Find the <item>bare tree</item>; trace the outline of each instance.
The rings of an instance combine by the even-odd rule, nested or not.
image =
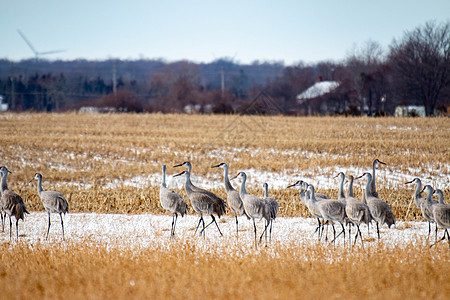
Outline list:
[[[352,74],[353,80],[353,85],[359,96],[361,109],[363,110],[365,105],[367,105],[368,111],[368,115],[372,115],[373,110],[379,110],[378,103],[380,99],[379,95],[384,94],[385,85],[379,83],[381,79],[380,76],[380,72],[385,60],[384,52],[382,47],[378,42],[371,40],[367,40],[361,48],[354,47],[353,51],[348,56],[346,60],[346,64],[349,72]]]
[[[443,89],[449,86],[450,82],[450,21],[444,23],[438,24],[434,22],[427,22],[424,26],[419,27],[412,31],[406,32],[403,38],[399,41],[394,41],[391,47],[390,58],[391,64],[395,74],[394,79],[402,97],[413,100],[422,102],[425,107],[427,116],[432,115]]]

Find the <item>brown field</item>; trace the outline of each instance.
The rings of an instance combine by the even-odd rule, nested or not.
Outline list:
[[[108,249],[102,245],[94,246],[88,240],[86,243],[45,245],[39,244],[32,246],[20,243],[12,246],[7,243],[0,245],[1,251],[0,269],[2,298],[27,299],[31,298],[46,299],[220,299],[411,299],[448,299],[450,294],[449,271],[450,252],[447,245],[442,244],[435,248],[407,245],[403,248],[388,249],[381,244],[376,244],[366,250],[354,250],[339,248],[331,249],[323,244],[317,244],[313,247],[294,244],[267,248],[240,256],[229,256],[212,252],[205,253],[196,249],[195,243],[182,245],[174,242],[165,249],[146,248],[135,251],[114,248]]]
[[[372,159],[378,158],[388,164],[389,170],[405,174],[410,178],[427,174],[426,180],[432,182],[436,178],[447,178],[445,186],[435,186],[444,190],[445,200],[449,198],[450,123],[448,118],[369,118],[222,116],[202,116],[147,114],[0,114],[0,164],[5,165],[13,172],[9,177],[9,187],[20,194],[31,211],[44,210],[33,185],[28,183],[36,171],[44,175],[44,189],[59,189],[68,199],[71,212],[125,213],[132,214],[141,213],[164,214],[158,199],[161,165],[167,163],[169,175],[179,171],[171,166],[189,159],[193,165],[193,173],[212,179],[215,172],[222,181],[222,172],[209,169],[214,163],[227,162],[233,172],[251,168],[265,172],[285,172],[292,175],[292,184],[299,170],[314,175],[334,176],[335,170],[322,174],[324,168],[342,167],[371,169]],[[300,244],[276,245],[241,255],[229,256],[214,252],[202,253],[194,243],[179,244],[175,241],[166,249],[150,247],[138,250],[109,248],[105,245],[96,245],[88,240],[84,243],[42,243],[31,245],[20,242],[1,243],[0,276],[1,297],[25,299],[34,297],[43,298],[99,299],[110,298],[177,298],[186,299],[213,298],[286,299],[337,298],[448,299],[450,295],[448,268],[450,259],[449,247],[444,243],[432,248],[409,244],[393,249],[376,242],[365,249],[334,248],[319,243],[313,247]],[[410,203],[413,187],[378,186],[380,196],[390,203],[398,220],[423,220],[419,210]],[[297,197],[298,191],[289,189],[271,189],[271,195],[279,200],[280,208],[279,216],[310,216]],[[135,177],[149,177],[154,180],[144,187],[133,187],[122,183]],[[329,189],[328,194],[337,195],[337,189]],[[216,192],[224,197],[223,188],[217,188]],[[107,187],[111,182],[119,182],[114,188]],[[356,189],[356,197],[362,193]]]
[[[164,213],[158,202],[161,165],[167,163],[169,175],[181,171],[170,166],[188,160],[193,164],[193,173],[207,177],[216,174],[222,181],[222,172],[209,168],[215,164],[227,161],[231,172],[252,168],[265,172],[285,172],[292,175],[291,183],[299,179],[296,173],[300,170],[313,176],[321,174],[323,168],[335,166],[365,168],[369,171],[374,157],[384,161],[392,171],[404,174],[409,179],[427,173],[426,181],[431,182],[438,176],[448,179],[446,186],[434,186],[443,189],[447,199],[449,194],[450,132],[449,118],[382,118],[282,117],[194,115],[132,114],[6,114],[0,115],[0,164],[6,165],[14,173],[9,176],[10,188],[20,193],[31,210],[43,210],[35,190],[35,183],[27,184],[36,172],[42,172],[44,179],[44,188],[57,189],[69,197],[70,212],[136,213]],[[389,187],[378,186],[380,196],[391,204],[398,219],[403,220],[414,220],[420,217],[420,211],[410,204],[413,186]],[[280,216],[309,216],[308,212],[301,204],[294,189],[280,189],[270,191],[280,202]],[[137,176],[152,176],[154,182],[138,188],[120,184],[112,189],[105,185],[114,181],[123,182]],[[218,188],[214,191],[224,197],[224,188]],[[328,191],[332,195],[337,195],[337,187]],[[361,195],[361,189],[355,189],[356,196]],[[337,174],[328,171],[329,178]],[[408,173],[410,169],[415,170],[413,175]]]

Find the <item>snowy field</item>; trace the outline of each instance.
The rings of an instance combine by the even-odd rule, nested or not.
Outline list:
[[[172,219],[171,215],[157,215],[145,214],[135,215],[113,214],[79,213],[71,213],[64,217],[65,232],[66,242],[84,242],[102,244],[108,247],[134,249],[150,247],[168,247],[185,243],[195,246],[197,250],[223,253],[228,255],[243,254],[247,251],[254,251],[254,238],[252,222],[244,217],[239,217],[239,239],[236,238],[235,219],[230,216],[222,217],[218,223],[223,234],[222,238],[213,224],[206,229],[206,238],[193,234],[199,219],[197,215],[188,215],[183,218],[178,217],[175,240],[170,239],[170,231]],[[399,247],[403,245],[420,243],[431,244],[434,240],[434,230],[431,237],[427,241],[428,223],[424,222],[399,222],[389,229],[385,226],[381,227],[381,240],[377,241],[375,226],[371,226],[369,236],[365,225],[361,226],[364,241],[364,247],[370,247],[378,243],[393,247]],[[274,221],[272,235],[272,242],[267,245],[288,246],[293,243],[311,245],[318,243],[329,244],[323,240],[319,242],[317,236],[314,232],[317,221],[312,218],[288,218],[280,217]],[[19,241],[33,245],[39,243],[63,243],[59,216],[55,213],[51,215],[52,224],[48,241],[45,240],[48,218],[46,212],[32,212],[25,217],[25,222],[19,221]],[[0,236],[1,243],[9,241],[9,224],[7,224],[4,232]],[[348,246],[348,231],[346,231],[346,240],[345,244],[342,236],[336,240],[336,247]],[[262,230],[264,224],[262,220],[257,222],[258,237]],[[15,226],[13,220],[13,243],[16,243],[15,234]],[[206,224],[210,223],[211,217],[206,217]],[[442,229],[437,236],[442,238]],[[331,226],[328,235],[332,236]],[[262,246],[266,245],[263,238]],[[352,235],[356,232],[353,228]],[[360,239],[356,245],[360,245]]]

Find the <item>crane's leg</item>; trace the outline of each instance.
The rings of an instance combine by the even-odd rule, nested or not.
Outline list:
[[[18,225],[19,219],[16,219],[16,238],[18,241]]]
[[[435,233],[435,243],[437,243],[437,239],[438,231],[437,223],[436,222]]]
[[[176,213],[174,214],[175,218],[175,219],[173,223],[172,238],[174,237],[175,233],[176,226],[178,214]]]
[[[260,237],[259,242],[260,243],[262,242],[262,238],[265,233],[266,240],[265,238],[266,242],[267,245],[267,229],[270,221],[267,221],[266,219],[266,223],[264,231],[262,232]]]
[[[236,237],[238,237],[238,218],[236,212],[235,214],[236,228]]]
[[[257,239],[256,241],[257,235],[256,224],[254,218],[253,219],[254,230],[255,242],[255,248],[257,248]]]
[[[332,243],[334,244],[336,237],[336,231],[333,223],[331,223],[331,224],[333,231],[333,238]]]
[[[65,240],[64,232],[64,228],[63,221],[62,213],[60,213],[61,225],[62,227],[63,241]]]
[[[174,236],[174,232],[175,216],[177,214],[173,213],[172,217],[171,232],[171,238],[175,237]]]
[[[200,218],[198,224],[194,233],[194,235],[195,235],[200,225],[203,220],[202,215],[200,215]]]
[[[272,230],[273,220],[271,220],[270,223],[269,239],[269,242],[271,242],[271,234]]]
[[[445,229],[444,232],[444,234],[442,238],[434,243],[434,244],[431,245],[430,248],[432,247],[441,241],[445,240],[446,234],[447,236],[447,238],[450,242],[450,237],[447,229]]]
[[[351,233],[352,223],[349,223],[349,242],[351,246]]]
[[[10,224],[10,241],[12,237],[12,225],[11,216],[9,216]]]
[[[362,234],[360,229],[359,224],[356,224],[357,228],[357,232],[355,238],[354,245],[356,245],[356,243],[358,235],[360,236],[361,244],[362,242],[362,247],[364,248],[363,240],[362,238]]]
[[[48,239],[50,227],[51,224],[50,219],[50,212],[48,212],[48,222],[49,220],[48,225],[48,229],[46,237],[46,241]]]
[[[378,241],[380,239],[380,235],[379,226],[378,222],[376,222],[377,229]]]
[[[1,220],[2,224],[2,232],[4,232],[4,218],[3,213],[4,212],[0,211]]]
[[[428,221],[428,226],[429,224],[428,228],[429,226],[428,237],[430,235],[431,231],[431,223],[432,222]]]
[[[341,222],[340,224],[342,228],[342,230],[336,237],[336,234],[332,242],[333,244],[337,238],[343,233],[344,235],[344,244],[345,242],[345,228],[343,224]],[[333,225],[334,235],[335,233],[334,227]]]
[[[321,238],[321,233],[320,231],[321,227],[321,223],[319,218],[317,218],[318,224],[318,226],[315,230],[314,235],[317,231],[318,233],[318,237],[320,241]]]
[[[200,232],[202,232],[213,223],[215,223],[218,230],[221,236],[223,236],[223,235],[216,221],[214,216],[212,214],[211,216],[212,220],[206,227],[204,226],[203,230]]]

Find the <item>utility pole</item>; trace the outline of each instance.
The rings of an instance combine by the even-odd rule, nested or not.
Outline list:
[[[225,84],[224,75],[224,71],[222,66],[221,71],[221,96],[223,100],[224,97]]]
[[[112,73],[113,89],[113,94],[115,95],[117,91],[117,87],[116,72],[116,66],[114,63]]]

